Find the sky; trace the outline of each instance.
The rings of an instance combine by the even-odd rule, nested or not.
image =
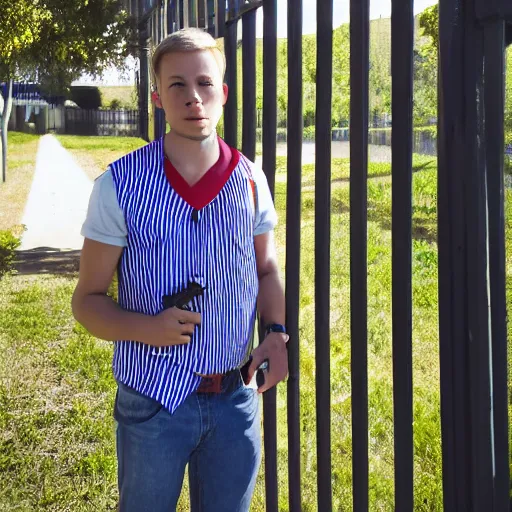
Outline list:
[[[303,0],[303,34],[312,34],[316,33],[316,0]],[[134,81],[132,75],[125,80],[121,80],[116,70],[112,70],[104,74],[104,79],[100,81],[83,78],[74,83],[102,85],[131,85]],[[349,8],[350,0],[333,0],[333,28],[349,22]],[[370,0],[370,19],[376,19],[380,17],[387,18],[391,17],[391,0]],[[286,38],[287,34],[287,0],[277,0],[278,10],[278,38]],[[428,7],[438,3],[438,0],[414,0],[414,15],[418,14]],[[258,9],[257,14],[257,23],[256,34],[258,38],[263,38],[263,14],[262,9]],[[133,70],[135,66],[135,61],[130,58],[130,66]],[[239,34],[242,32],[240,27]]]

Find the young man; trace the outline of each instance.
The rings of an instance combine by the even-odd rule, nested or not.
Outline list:
[[[81,257],[79,281],[72,300],[74,317],[98,338],[114,341],[113,371],[118,384],[114,414],[117,421],[118,474],[121,512],[168,512],[175,509],[181,490],[185,468],[188,463],[192,511],[231,512],[248,511],[260,462],[260,424],[258,412],[258,395],[285,378],[288,370],[286,343],[284,294],[278,273],[273,237],[276,215],[264,173],[216,135],[216,128],[229,92],[223,81],[225,61],[213,38],[199,29],[186,29],[170,35],[156,49],[152,61],[156,90],[153,98],[157,106],[164,109],[170,133],[111,164],[106,172],[96,180],[82,232],[85,238]],[[190,302],[192,311],[165,306],[166,297],[183,291],[193,282],[201,293]],[[256,308],[267,328],[265,340],[251,351]],[[269,361],[264,381],[257,390],[253,383],[256,370],[263,361]],[[116,269],[118,273],[118,304],[106,294]],[[248,369],[243,380],[241,368]]]

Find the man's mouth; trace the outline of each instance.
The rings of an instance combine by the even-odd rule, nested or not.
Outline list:
[[[187,117],[186,120],[195,121],[207,120],[207,118],[198,116],[199,117]]]

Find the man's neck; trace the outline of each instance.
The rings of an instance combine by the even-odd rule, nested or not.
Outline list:
[[[174,133],[171,131],[165,136],[164,145],[164,150],[167,157],[178,172],[185,180],[191,186],[198,182],[201,178],[219,159],[220,152],[217,134],[214,132],[206,139],[199,141],[192,140]]]

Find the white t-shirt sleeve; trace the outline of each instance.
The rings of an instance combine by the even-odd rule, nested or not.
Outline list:
[[[95,180],[92,192],[90,198],[86,218],[81,231],[81,235],[92,240],[111,245],[123,247],[127,246],[127,230],[123,212],[119,205],[111,172],[112,171],[108,170]]]
[[[256,193],[256,213],[254,233],[255,236],[269,232],[275,228],[278,219],[268,184],[267,178],[262,169],[261,169],[256,166],[253,167],[253,177]]]

